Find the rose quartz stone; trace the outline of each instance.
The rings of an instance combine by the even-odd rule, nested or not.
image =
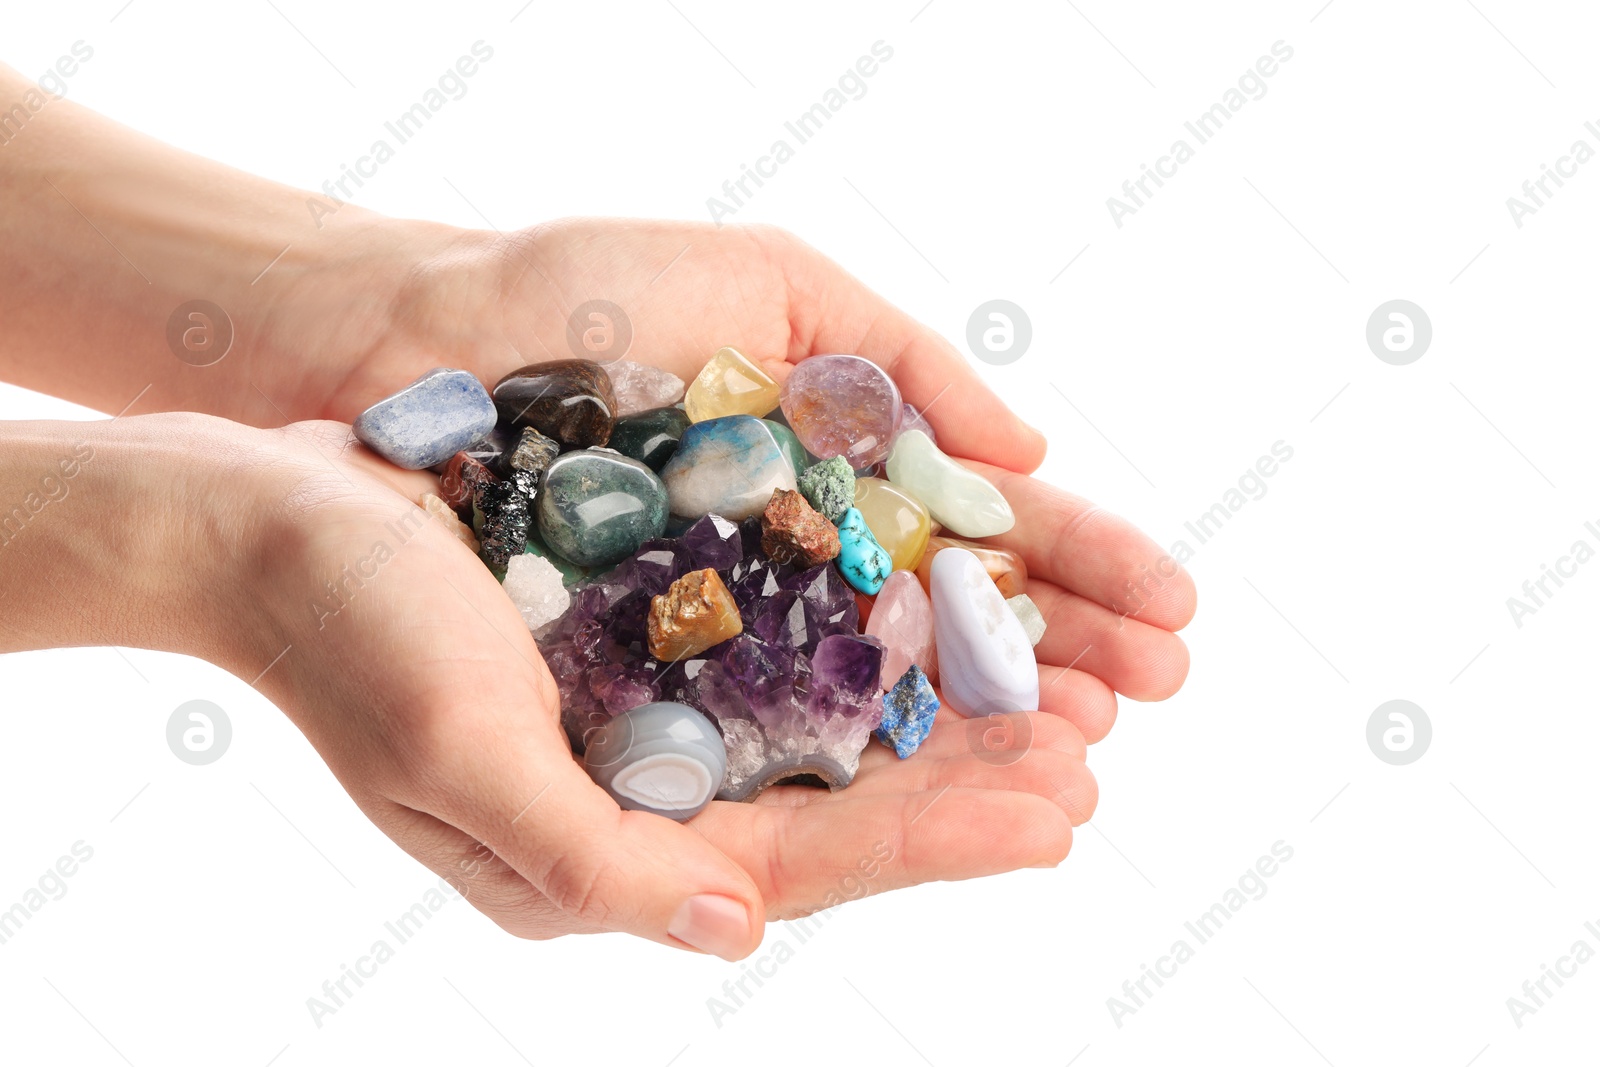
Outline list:
[[[937,669],[932,602],[912,571],[893,571],[877,595],[864,632],[882,641],[885,647],[880,687],[888,691],[912,664],[921,667],[931,683],[937,680]]]

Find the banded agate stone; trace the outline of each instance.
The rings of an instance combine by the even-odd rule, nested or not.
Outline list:
[[[1033,647],[1020,620],[1006,603],[979,560],[965,549],[951,548],[940,553],[932,564],[932,597],[936,637],[945,703],[966,717],[983,716],[998,712],[1038,709],[1039,683]]]

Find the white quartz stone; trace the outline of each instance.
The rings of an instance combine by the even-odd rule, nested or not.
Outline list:
[[[940,450],[924,431],[914,429],[899,433],[886,465],[889,480],[909,492],[925,505],[934,519],[950,532],[960,537],[985,537],[1003,533],[1011,529],[1015,521],[1012,509],[998,489],[982,476],[962,466]]]
[[[1039,700],[1038,674],[1033,647],[1021,621],[1005,601],[976,555],[965,549],[949,547],[935,555],[931,570],[931,590],[942,695],[946,704],[965,716],[984,716],[990,713],[1037,709]]]
[[[617,772],[611,780],[612,791],[653,810],[673,810],[698,809],[715,793],[721,782],[712,780],[710,771],[703,760],[684,754],[665,752],[632,763]]]
[[[1046,623],[1040,610],[1034,601],[1025,593],[1006,599],[1006,603],[1016,615],[1021,623],[1032,645],[1037,646],[1046,631]]]
[[[570,605],[570,595],[564,585],[561,573],[550,561],[535,553],[525,553],[514,557],[509,561],[503,587],[521,614],[530,631],[537,633],[563,615]]]

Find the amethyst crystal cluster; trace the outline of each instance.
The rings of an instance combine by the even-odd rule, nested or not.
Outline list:
[[[804,569],[767,558],[761,551],[761,522],[753,518],[739,525],[714,514],[691,523],[680,537],[649,540],[616,567],[573,588],[571,609],[542,636],[540,647],[561,691],[563,724],[576,750],[582,752],[588,733],[641,704],[664,700],[684,703],[710,716],[722,732],[729,760],[719,799],[743,801],[776,781],[813,778],[835,789],[852,780],[864,745],[882,718],[880,679],[884,648],[876,638],[862,635],[855,596],[831,562]],[[717,571],[738,605],[744,631],[696,656],[671,663],[656,662],[648,653],[646,629],[651,600],[685,574],[705,567]]]

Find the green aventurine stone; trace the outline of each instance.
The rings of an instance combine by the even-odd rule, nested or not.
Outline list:
[[[836,524],[845,511],[854,505],[855,491],[855,475],[847,460],[840,455],[811,465],[799,477],[798,488],[815,510]]]
[[[525,550],[526,554],[538,555],[546,559],[557,568],[562,577],[563,585],[569,588],[588,576],[589,572],[584,568],[577,566],[551,550],[536,537],[531,537],[526,541]]]
[[[562,454],[547,470],[536,504],[539,537],[550,550],[582,568],[611,565],[633,553],[644,541],[662,535],[668,516],[667,490],[661,479],[643,463],[608,450],[585,449]]]
[[[679,407],[666,407],[646,411],[619,419],[614,428],[608,446],[628,457],[643,463],[658,473],[676,451],[680,440],[689,423],[686,413]]]
[[[781,450],[790,461],[797,476],[804,472],[808,467],[810,459],[806,451],[793,431],[784,424],[768,419],[763,419],[777,441]]]

